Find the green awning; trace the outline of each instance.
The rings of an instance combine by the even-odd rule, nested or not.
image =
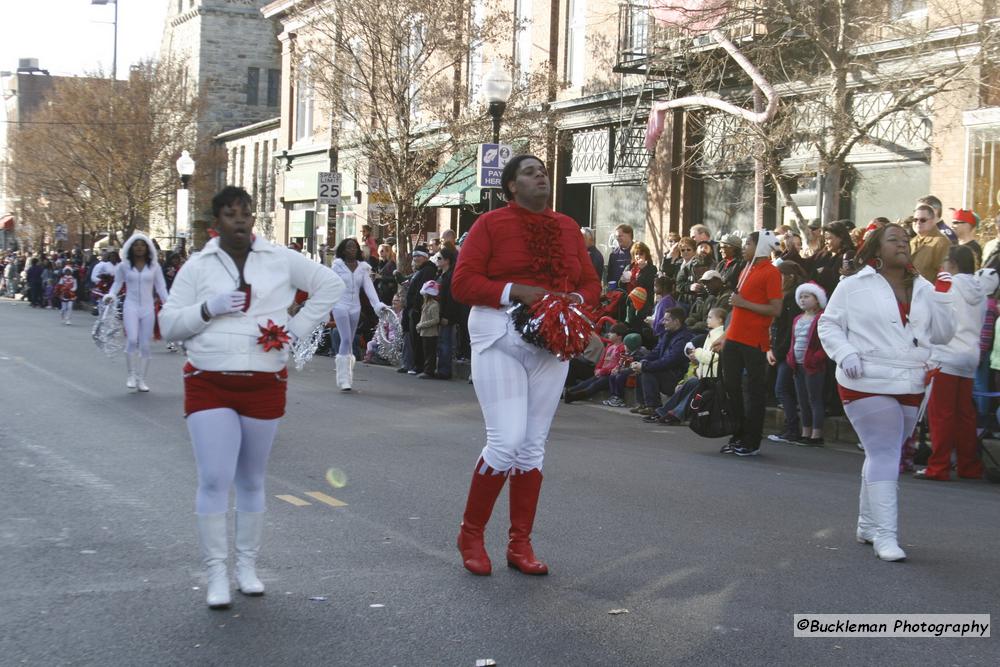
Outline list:
[[[416,200],[419,205],[427,199],[427,207],[455,207],[479,204],[480,200],[480,189],[477,184],[476,163],[477,147],[463,149],[454,154],[427,182],[417,193]]]

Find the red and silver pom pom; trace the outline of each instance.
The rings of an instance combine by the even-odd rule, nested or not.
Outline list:
[[[518,304],[508,311],[512,316],[515,327],[525,340],[548,351],[564,361],[581,354],[586,348],[594,328],[593,322],[581,306],[569,298],[552,294],[547,294],[530,306]]]
[[[286,344],[290,342],[290,337],[284,327],[275,323],[269,319],[266,326],[258,325],[262,335],[257,339],[257,343],[263,346],[265,352],[272,350],[282,350]]]

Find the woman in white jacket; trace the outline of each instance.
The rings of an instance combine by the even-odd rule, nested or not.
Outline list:
[[[248,595],[261,595],[264,589],[254,570],[264,522],[266,465],[285,402],[288,348],[297,338],[307,337],[341,295],[345,285],[331,270],[297,253],[252,236],[251,197],[241,188],[228,186],[211,200],[218,235],[184,265],[175,278],[170,295],[159,317],[166,339],[184,341],[188,362],[185,367],[185,415],[198,470],[196,510],[203,561],[208,573],[207,601],[210,608],[227,608],[231,602],[226,562],[228,555],[226,516],[230,487],[236,486],[235,549],[238,590]],[[298,288],[309,293],[309,299],[293,318],[286,312]]]
[[[343,281],[346,287],[340,299],[332,308],[332,313],[340,338],[340,342],[335,361],[338,387],[343,391],[351,391],[354,362],[353,343],[360,320],[361,309],[360,292],[364,291],[377,315],[389,307],[380,301],[371,277],[371,266],[361,259],[361,251],[359,243],[352,236],[342,240],[335,249],[336,258],[331,268]]]
[[[124,244],[122,250],[122,261],[116,266],[114,282],[103,300],[106,304],[112,303],[123,285],[126,289],[123,311],[124,328],[127,337],[126,360],[128,373],[126,387],[144,392],[150,391],[145,381],[151,357],[150,342],[153,336],[156,319],[154,303],[154,290],[162,304],[167,301],[168,295],[165,280],[158,261],[156,248],[148,236],[136,231]]]
[[[979,479],[984,471],[977,454],[976,410],[973,400],[973,382],[979,364],[981,331],[986,317],[987,299],[998,288],[997,271],[986,268],[974,274],[975,256],[970,248],[959,245],[950,247],[948,257],[942,268],[954,274],[952,290],[955,294],[955,335],[948,344],[934,346],[930,360],[941,369],[934,379],[927,410],[933,451],[926,468],[913,475],[919,479],[946,481],[950,479],[952,450],[957,451],[957,473],[960,478]]]
[[[857,533],[858,542],[873,543],[875,554],[883,560],[898,561],[907,557],[897,544],[897,487],[900,453],[904,439],[912,433],[925,388],[925,377],[931,366],[931,345],[948,343],[955,331],[950,274],[941,273],[936,286],[919,276],[910,263],[910,247],[905,229],[892,223],[870,233],[854,262],[861,269],[839,284],[817,326],[824,349],[837,365],[836,375],[845,412],[865,449]]]

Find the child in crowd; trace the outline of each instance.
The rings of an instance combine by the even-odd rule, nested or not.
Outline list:
[[[627,325],[619,322],[613,325],[608,335],[608,344],[605,348],[595,367],[593,377],[583,381],[566,390],[564,399],[567,404],[589,397],[600,391],[608,389],[610,376],[618,367],[618,361],[625,352],[624,337],[630,333]]]
[[[609,376],[609,387],[611,394],[609,398],[603,401],[604,405],[611,407],[627,407],[624,398],[625,389],[629,378],[635,374],[630,367],[635,360],[642,358],[647,351],[642,345],[641,335],[634,333],[630,333],[624,337],[623,341],[625,349],[619,357],[617,367]]]
[[[77,281],[73,275],[73,270],[70,266],[62,269],[62,275],[55,289],[56,294],[60,302],[61,312],[61,319],[64,325],[70,325],[73,305],[78,287]]]
[[[419,321],[416,327],[424,353],[424,366],[423,371],[418,377],[422,379],[434,379],[436,371],[438,337],[440,325],[440,312],[437,298],[439,294],[439,286],[437,281],[429,280],[420,288],[420,294],[424,297]]]
[[[646,319],[646,323],[650,326],[654,335],[658,337],[664,333],[663,318],[665,313],[669,310],[679,305],[674,298],[672,293],[674,289],[674,281],[671,277],[664,275],[660,275],[654,281],[654,289],[655,305],[652,316]]]
[[[685,347],[685,352],[692,363],[696,365],[694,374],[689,377],[676,390],[673,396],[652,415],[643,417],[643,422],[675,425],[680,424],[685,420],[690,401],[702,378],[717,376],[718,353],[712,351],[712,346],[724,335],[724,324],[727,313],[726,309],[717,307],[710,309],[707,318],[709,331],[702,346],[697,348],[692,342]]]
[[[816,283],[810,282],[797,286],[796,291],[796,301],[803,312],[793,320],[790,347],[785,360],[793,374],[799,410],[801,436],[794,443],[803,446],[822,446],[824,442],[822,433],[825,414],[824,391],[827,357],[817,332],[817,325],[827,302],[826,291]]]

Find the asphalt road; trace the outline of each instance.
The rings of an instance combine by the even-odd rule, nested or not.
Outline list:
[[[908,563],[882,563],[853,540],[860,454],[848,448],[807,449],[771,444],[758,459],[719,456],[719,442],[699,439],[685,429],[647,426],[625,412],[586,403],[560,407],[552,432],[534,541],[537,553],[550,564],[551,576],[533,579],[502,567],[507,513],[504,493],[488,530],[488,548],[496,565],[492,578],[477,578],[463,571],[454,543],[472,468],[483,442],[483,426],[472,388],[464,382],[423,381],[382,368],[357,367],[356,392],[336,392],[331,359],[318,358],[290,379],[289,406],[274,449],[268,477],[269,516],[259,568],[268,593],[259,599],[236,595],[231,611],[209,611],[205,605],[193,520],[195,470],[182,414],[181,357],[155,344],[148,395],[125,392],[123,359],[106,360],[89,339],[91,316],[77,312],[74,327],[60,327],[58,313],[0,299],[0,663],[7,665],[471,665],[488,657],[500,665],[957,664],[1000,664],[997,632],[992,639],[916,639],[792,638],[794,613],[991,613],[999,619],[1000,487],[981,482],[938,484],[903,478],[901,532]],[[330,467],[344,472],[347,484],[335,489],[325,479]]]

